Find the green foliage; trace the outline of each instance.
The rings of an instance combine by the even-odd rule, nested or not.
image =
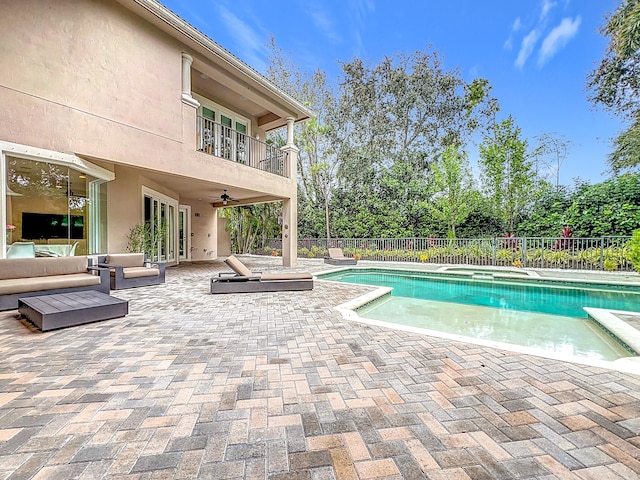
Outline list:
[[[622,0],[618,8],[608,17],[607,22],[601,29],[601,33],[609,39],[609,44],[604,58],[596,70],[589,75],[588,87],[593,91],[592,100],[622,114],[632,111],[637,111],[637,104],[640,93],[640,84],[637,79],[640,78],[640,2],[636,0]]]
[[[131,228],[127,236],[127,242],[126,251],[134,253],[145,253],[146,258],[154,259],[158,258],[160,241],[165,239],[167,231],[167,227],[165,222],[158,224],[157,221],[153,229],[151,223],[142,222],[135,225]]]
[[[640,118],[636,117],[630,127],[614,140],[614,150],[609,154],[608,159],[609,164],[613,172],[617,174],[621,171],[631,169],[639,165],[640,159]]]
[[[433,217],[446,223],[449,228],[448,235],[455,239],[457,226],[466,220],[473,209],[473,203],[478,194],[472,189],[472,180],[465,153],[460,151],[456,146],[452,145],[445,149],[439,162],[433,166],[433,187],[436,193],[429,206]]]
[[[357,58],[342,65],[344,76],[339,87],[330,86],[323,71],[305,72],[272,43],[272,55],[267,76],[318,114],[317,118],[295,124],[295,143],[301,148],[298,157],[298,237],[303,238],[342,237],[349,238],[454,236],[464,238],[504,235],[506,230],[528,236],[558,236],[564,224],[570,225],[576,237],[629,234],[640,226],[640,184],[638,174],[628,174],[594,185],[579,182],[571,189],[558,185],[558,173],[571,142],[554,133],[536,136],[537,144],[532,150],[511,116],[500,122],[496,118],[500,108],[487,79],[475,79],[465,85],[458,72],[444,69],[438,53],[431,51],[389,57],[371,66]],[[638,0],[623,0],[604,33],[612,38],[611,55],[627,59],[635,69],[638,52],[632,48],[637,28],[630,19],[638,17]],[[256,226],[253,212],[244,212],[230,223],[235,250],[245,252],[260,246],[263,229]],[[618,137],[615,164],[631,168],[640,156],[640,122],[635,130]],[[480,147],[481,186],[470,177],[461,151],[475,132],[482,132],[484,139]],[[633,70],[613,72],[622,75],[626,86],[618,92],[615,82],[611,84],[612,101],[639,101],[639,94],[614,97],[640,85]],[[539,179],[534,165],[549,167],[555,175],[555,189]],[[284,144],[283,133],[270,133],[269,141]],[[639,118],[634,108],[629,109],[630,118]],[[604,69],[593,80],[606,78]]]
[[[627,245],[627,257],[633,265],[636,270],[640,272],[640,229],[634,231],[631,239]]]
[[[610,166],[614,172],[638,166],[640,161],[640,86],[640,6],[638,0],[622,0],[616,10],[607,18],[607,22],[601,29],[602,34],[610,39],[605,56],[598,67],[588,76],[588,87],[592,93],[590,100],[609,109],[631,121],[631,126],[616,139],[614,152],[608,158]]]
[[[571,204],[566,212],[566,221],[572,228],[576,237],[589,237],[609,235],[631,235],[634,230],[640,227],[640,174],[633,174],[629,173],[595,185],[580,183],[571,197]]]
[[[263,248],[269,239],[279,235],[280,231],[280,227],[278,223],[278,216],[281,210],[280,205],[275,203],[268,203],[245,206],[233,207],[224,208],[220,210],[221,217],[226,218],[225,230],[231,235],[231,248],[234,253],[250,253],[257,248]]]
[[[573,219],[569,219],[567,211],[571,205],[571,193],[567,188],[563,187],[555,189],[547,185],[541,189],[540,194],[537,200],[532,206],[528,213],[518,226],[517,230],[518,235],[527,236],[535,236],[552,237],[559,236],[564,225],[569,224],[574,226]]]
[[[486,134],[480,147],[480,165],[483,175],[485,191],[490,201],[494,215],[501,220],[504,227],[508,232],[513,232],[522,212],[532,199],[533,181],[534,177],[533,164],[526,155],[527,142],[520,139],[521,130],[515,126],[514,118],[510,117],[505,120],[496,124],[490,134]]]

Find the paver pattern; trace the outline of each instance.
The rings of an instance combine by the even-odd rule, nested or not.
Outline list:
[[[208,294],[208,278],[224,268],[220,261],[168,268],[166,284],[113,292],[130,302],[130,314],[124,318],[42,333],[17,317],[17,311],[0,312],[0,479],[271,479],[275,480],[372,479],[640,479],[640,377],[622,373],[344,321],[334,307],[370,290],[366,287],[317,281],[313,291],[217,295]],[[244,261],[254,270],[283,270],[271,259],[248,257]],[[321,261],[303,263],[297,270],[325,270]]]

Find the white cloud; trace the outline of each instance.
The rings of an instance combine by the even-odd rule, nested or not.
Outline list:
[[[520,17],[517,17],[514,21],[513,25],[512,26],[512,32],[516,32],[520,30],[523,26]]]
[[[505,42],[503,46],[504,49],[510,51],[513,49],[513,34],[519,31],[523,26],[520,17],[517,17],[514,21],[509,36]]]
[[[559,25],[552,29],[552,30],[545,38],[540,49],[538,60],[538,65],[542,66],[556,54],[560,49],[565,47],[570,40],[577,34],[581,21],[581,17],[577,16],[575,19],[567,18],[563,18]]]
[[[334,23],[329,14],[320,4],[312,3],[314,4],[307,4],[307,8],[306,11],[311,17],[312,22],[321,33],[323,35],[333,43],[338,43],[341,39],[339,35],[335,30]]]
[[[349,0],[349,7],[355,19],[358,23],[362,23],[367,15],[375,11],[375,3],[371,0]]]
[[[533,51],[536,43],[540,36],[539,30],[533,29],[522,41],[521,46],[518,55],[515,62],[515,66],[520,69],[522,69],[527,60]]]
[[[266,65],[265,61],[266,53],[265,41],[259,34],[246,23],[241,20],[224,6],[218,5],[219,17],[225,25],[234,41],[236,47],[239,51],[239,55],[243,61],[250,65],[255,69],[259,71],[266,71]]]
[[[551,9],[555,7],[557,3],[550,0],[543,0],[541,10],[540,21],[544,20]]]

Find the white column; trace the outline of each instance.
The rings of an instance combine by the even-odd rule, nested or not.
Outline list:
[[[287,141],[286,145],[289,146],[293,146],[294,144],[294,124],[295,118],[291,117],[286,117],[287,123]]]
[[[297,199],[295,196],[294,198],[283,200],[282,205],[283,224],[282,227],[282,248],[283,266],[290,267],[295,267],[297,264]]]
[[[283,266],[293,267],[297,265],[297,160],[297,155],[299,150],[294,143],[294,117],[287,117],[287,141],[285,146],[280,149],[288,154],[288,175],[290,182],[290,197],[282,202],[283,217],[282,246]]]
[[[191,67],[193,60],[191,56],[185,53],[182,53],[182,101],[190,105],[197,107],[199,106],[199,102],[194,99],[191,94]]]
[[[292,267],[297,266],[297,157],[299,150],[293,143],[289,143],[280,149],[288,154],[288,175],[290,183],[290,194],[289,198],[283,200],[283,213],[282,246],[283,266]]]

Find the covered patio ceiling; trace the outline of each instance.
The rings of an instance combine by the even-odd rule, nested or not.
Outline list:
[[[208,182],[196,179],[154,171],[139,169],[135,169],[142,175],[154,181],[179,194],[181,199],[192,199],[211,203],[214,207],[235,206],[270,202],[283,200],[282,198],[259,191],[250,190],[246,189],[214,182]],[[226,189],[227,194],[238,202],[229,202],[225,206],[220,198]]]

